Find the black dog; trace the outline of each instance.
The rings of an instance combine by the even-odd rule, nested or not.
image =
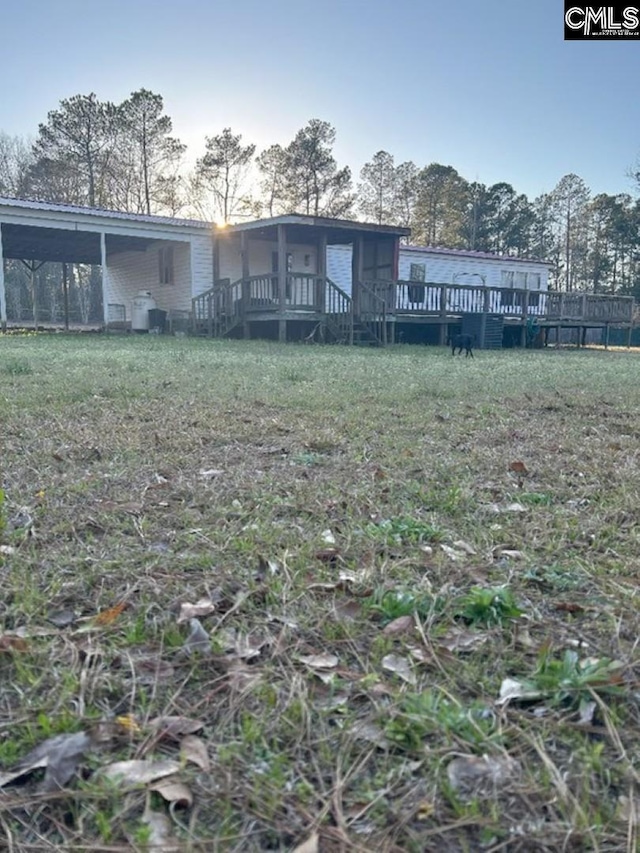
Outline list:
[[[459,356],[465,349],[465,357],[474,357],[472,348],[475,336],[467,334],[459,334],[451,337],[450,341],[452,349],[452,355],[455,355],[457,348]]]

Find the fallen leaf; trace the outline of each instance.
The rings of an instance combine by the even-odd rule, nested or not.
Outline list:
[[[323,562],[328,563],[332,563],[336,562],[338,558],[340,553],[338,548],[334,547],[328,547],[315,552],[315,558]]]
[[[489,638],[488,632],[473,631],[462,628],[451,628],[444,636],[437,638],[437,644],[452,652],[456,651],[461,652],[470,652],[484,644]]]
[[[383,635],[390,636],[406,633],[413,630],[415,627],[415,619],[413,615],[404,615],[397,618],[388,623],[382,631]]]
[[[330,529],[327,529],[322,532],[321,537],[325,545],[330,546],[336,546],[336,540],[334,535]]]
[[[579,709],[579,723],[585,725],[591,725],[593,722],[593,718],[598,704],[594,701],[586,701],[582,700],[580,704]]]
[[[299,656],[298,660],[313,669],[331,669],[336,667],[339,662],[338,656],[330,654],[322,654],[318,655]]]
[[[408,659],[394,654],[389,654],[382,658],[382,668],[395,674],[404,681],[412,685],[416,685],[416,677],[414,672]]]
[[[318,853],[319,849],[319,835],[317,832],[313,832],[311,836],[293,849],[292,853]]]
[[[215,611],[216,607],[214,602],[207,598],[203,598],[198,600],[195,604],[185,603],[181,604],[179,615],[177,619],[177,624],[180,624],[198,616],[205,616],[210,614]]]
[[[183,760],[197,765],[203,771],[208,772],[210,768],[210,762],[206,743],[200,738],[194,735],[188,735],[181,740],[180,747],[180,755]]]
[[[57,735],[47,739],[33,749],[22,759],[14,770],[7,773],[0,773],[0,788],[38,768],[46,768],[45,775],[40,787],[41,792],[50,792],[63,788],[75,773],[77,765],[92,744],[92,737],[86,731],[77,733]]]
[[[172,836],[172,827],[171,822],[167,815],[161,812],[153,811],[147,807],[144,812],[141,821],[149,827],[145,847],[152,853],[173,853],[180,849],[176,838]]]
[[[499,547],[494,549],[493,554],[495,559],[505,558],[515,560],[524,559],[525,555],[522,551],[513,549],[507,549]]]
[[[584,612],[586,610],[584,606],[576,602],[558,602],[554,605],[554,609],[558,611],[572,613]]]
[[[459,551],[465,552],[467,554],[471,556],[477,555],[476,549],[464,540],[457,540],[453,542],[453,547]]]
[[[109,779],[116,780],[123,785],[144,785],[179,772],[181,766],[179,762],[167,760],[133,759],[115,762],[102,768],[98,771],[99,775],[104,776]]]
[[[199,477],[201,480],[208,481],[214,479],[214,478],[224,474],[224,469],[219,469],[213,468],[211,469],[203,469],[199,471]]]
[[[520,772],[520,766],[516,760],[506,756],[488,756],[464,755],[453,759],[446,768],[449,781],[453,789],[477,792],[479,788],[485,787],[492,789],[502,787],[511,782]]]
[[[123,601],[106,610],[99,613],[93,618],[93,625],[97,627],[104,627],[113,623],[127,607],[127,602]]]
[[[155,718],[149,722],[149,726],[156,730],[159,738],[167,738],[175,740],[181,740],[184,736],[192,734],[201,730],[205,726],[202,721],[182,716],[172,716],[168,715]]]
[[[193,795],[187,785],[173,777],[168,777],[156,782],[149,786],[149,790],[159,793],[167,802],[180,806],[189,807],[193,804]]]
[[[6,635],[0,635],[0,653],[8,653],[17,651],[22,652],[28,650],[28,644],[25,639],[16,636]]]
[[[618,819],[634,827],[640,826],[640,798],[636,797],[630,798],[624,795],[618,796],[618,810],[616,815]]]
[[[517,460],[511,462],[509,466],[510,470],[520,475],[526,476],[529,472],[524,462]]]
[[[48,612],[46,619],[57,627],[60,628],[73,624],[76,620],[76,616],[75,612],[69,609],[64,609],[62,610],[56,610]]]
[[[443,552],[454,562],[460,561],[464,557],[463,553],[451,547],[441,543],[440,547]]]
[[[351,732],[354,738],[368,742],[373,744],[380,749],[390,749],[391,743],[386,737],[382,729],[376,724],[366,720],[358,722],[352,727]]]
[[[508,678],[502,681],[499,697],[495,704],[505,704],[513,699],[535,700],[541,698],[544,694],[540,691],[523,682]]]
[[[211,645],[209,635],[197,618],[192,618],[189,620],[190,632],[182,647],[181,652],[186,655],[190,656],[196,653],[207,655],[211,653]]]
[[[137,734],[141,733],[141,728],[135,718],[132,714],[126,714],[115,717],[115,722],[119,728],[130,734]]]

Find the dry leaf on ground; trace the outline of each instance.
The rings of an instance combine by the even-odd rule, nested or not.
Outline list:
[[[181,650],[182,654],[189,656],[198,653],[203,655],[207,655],[211,653],[211,645],[209,635],[197,618],[192,618],[189,620],[190,632]]]
[[[180,611],[176,624],[180,624],[198,616],[205,616],[210,614],[215,611],[216,607],[214,602],[207,598],[201,598],[195,604],[187,603],[183,603],[180,607]]]
[[[151,853],[176,853],[180,848],[178,841],[172,834],[172,827],[170,819],[164,813],[150,810],[147,806],[142,817],[142,822],[149,827],[148,836],[145,846]]]
[[[175,740],[179,740],[185,736],[192,734],[201,730],[205,726],[202,721],[182,716],[173,716],[169,715],[155,718],[149,722],[149,726],[156,730],[159,738],[166,738]]]
[[[415,618],[412,614],[398,617],[387,624],[382,632],[385,636],[407,633],[411,631],[415,628]]]
[[[318,655],[299,656],[298,660],[313,669],[333,669],[338,665],[339,661],[338,656],[330,654],[320,654]]]
[[[194,735],[188,735],[182,739],[180,746],[180,755],[183,760],[197,765],[203,771],[208,772],[210,768],[210,762],[206,743],[200,738]]]
[[[512,782],[520,773],[520,766],[517,761],[507,756],[488,756],[464,755],[453,759],[446,768],[449,781],[453,789],[477,792],[478,788],[496,789]]]
[[[160,794],[168,803],[186,807],[190,807],[193,803],[193,795],[187,785],[173,777],[167,777],[155,782],[149,786],[149,790]]]
[[[179,762],[167,760],[133,759],[115,762],[100,769],[97,774],[117,781],[124,785],[142,785],[154,782],[164,777],[172,775],[180,771],[181,767]]]
[[[384,669],[395,674],[404,681],[412,685],[416,685],[416,677],[410,662],[407,658],[393,654],[389,654],[382,658],[382,665]]]
[[[74,774],[78,764],[92,744],[92,737],[84,731],[71,734],[61,734],[47,739],[30,751],[22,760],[12,772],[0,773],[0,788],[38,768],[46,768],[45,775],[40,787],[41,792],[54,791],[64,787]]]
[[[317,832],[313,832],[311,836],[293,849],[292,853],[318,853],[319,849],[319,835]]]

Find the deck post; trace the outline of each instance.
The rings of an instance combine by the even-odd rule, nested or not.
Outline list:
[[[326,262],[327,250],[327,236],[324,232],[319,238],[317,242],[316,283],[314,309],[324,316],[326,310],[325,297],[327,270]]]
[[[485,286],[483,286],[484,295],[483,304],[483,309],[481,317],[479,335],[478,348],[483,350],[485,344],[487,320],[490,307],[490,290]]]
[[[522,317],[521,340],[521,347],[526,349],[527,337],[527,324],[528,318],[529,296],[529,291],[524,290],[523,294]]]
[[[610,324],[607,322],[605,325],[605,335],[604,346],[605,350],[607,350],[609,345],[610,331]]]
[[[242,296],[241,301],[241,310],[243,317],[243,339],[250,339],[250,328],[248,320],[248,311],[250,300],[250,284],[249,280],[250,274],[250,267],[249,244],[247,233],[243,230],[240,235],[242,279],[241,292]]]
[[[439,344],[442,346],[446,346],[448,339],[447,306],[448,290],[446,285],[441,285],[439,289],[440,307],[440,317]]]
[[[0,323],[2,332],[6,332],[7,320],[6,297],[4,274],[4,262],[2,236],[2,226],[0,223]]]
[[[633,325],[633,320],[632,320],[629,325],[629,329],[627,341],[627,349],[631,348],[632,341]]]
[[[278,224],[277,229],[278,276],[278,289],[279,301],[278,310],[279,314],[278,327],[278,337],[280,342],[286,342],[286,337],[287,324],[285,319],[286,301],[286,287],[288,274],[287,265],[286,225]]]

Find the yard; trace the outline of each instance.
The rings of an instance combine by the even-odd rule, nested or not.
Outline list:
[[[636,351],[480,351],[472,361],[438,348],[402,347],[380,350],[133,336],[6,335],[0,338],[0,797],[0,845],[13,852],[50,850],[337,851],[635,851],[640,820],[640,693],[638,678],[640,535],[640,364]]]

